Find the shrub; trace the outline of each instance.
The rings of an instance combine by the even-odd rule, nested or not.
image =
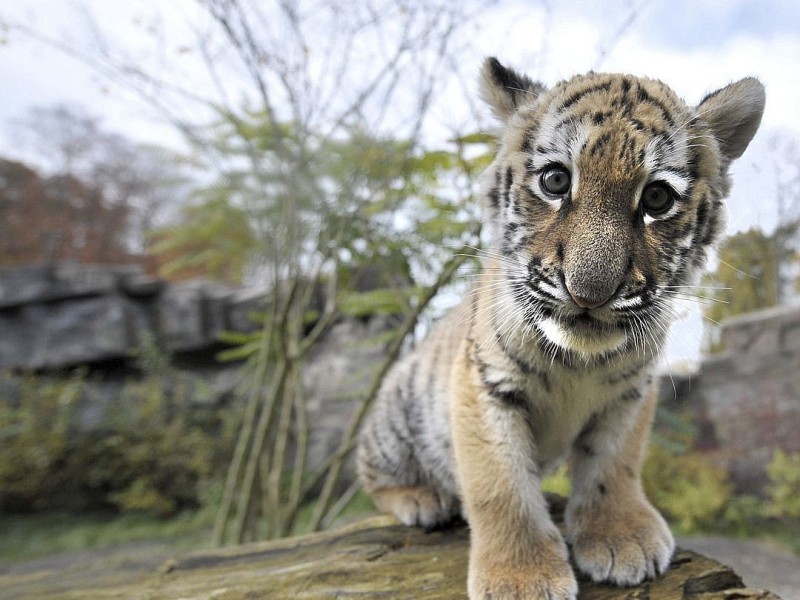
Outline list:
[[[3,448],[0,458],[0,511],[11,512],[56,509],[74,511],[104,509],[145,512],[164,517],[187,508],[197,508],[202,504],[204,489],[221,474],[232,447],[232,428],[223,410],[196,405],[191,400],[203,386],[185,374],[153,375],[128,382],[90,432],[77,427],[76,413],[84,408],[87,388],[97,383],[87,379],[84,372],[67,377],[24,376],[20,378],[1,376],[7,388],[15,385],[18,392],[14,400],[0,399],[0,438]]]
[[[759,533],[763,528],[767,517],[764,499],[752,494],[741,494],[731,497],[724,509],[720,520],[718,529],[728,533],[743,536],[753,536]]]
[[[44,380],[36,382],[30,377],[17,381],[8,374],[2,376],[4,389],[9,397],[0,402],[0,439],[2,439],[3,451],[0,455],[0,508],[22,509],[26,508],[35,509],[67,487],[68,478],[64,470],[64,464],[68,456],[68,431],[72,411],[83,390],[83,374],[58,381]]]
[[[732,487],[728,480],[725,469],[713,463],[701,453],[689,453],[674,455],[661,446],[652,445],[643,472],[643,483],[648,496],[670,521],[683,531],[688,532],[703,526],[711,525],[721,513],[731,498]]]
[[[800,518],[800,454],[789,454],[777,449],[767,467],[770,483],[767,489],[769,496],[767,511],[770,516],[781,518]]]

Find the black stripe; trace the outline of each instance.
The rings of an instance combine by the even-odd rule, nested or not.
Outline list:
[[[519,240],[514,246],[513,248],[515,252],[519,253],[528,247],[529,247],[532,242],[536,236],[533,234],[527,234],[522,236]]]
[[[404,389],[401,389],[401,401],[403,401],[403,410],[406,423],[411,437],[417,439],[419,430],[419,415],[416,390],[416,378],[418,367],[418,363],[416,359],[411,365],[407,383]]]
[[[500,202],[499,190],[501,183],[501,177],[499,171],[495,171],[494,186],[489,190],[488,195],[491,207],[495,209],[499,208]]]
[[[383,463],[383,468],[379,468],[380,472],[385,472],[387,468],[392,472],[390,474],[395,475],[404,470],[403,465],[408,460],[398,455],[397,448],[394,443],[391,448],[384,447],[384,439],[376,434],[373,438],[372,449],[378,453]],[[390,418],[389,423],[390,430],[404,450],[406,455],[410,455],[411,451],[412,445],[407,437],[401,436],[399,431]]]
[[[511,167],[508,167],[505,172],[504,176],[503,185],[503,197],[504,205],[507,209],[510,204],[511,199],[510,194],[510,189],[512,185],[513,181],[513,173]]]
[[[515,242],[515,237],[520,226],[519,223],[513,222],[507,222],[503,235],[501,246],[501,252],[506,256],[513,256],[518,250],[516,240]]]
[[[523,391],[516,388],[511,381],[505,378],[495,381],[490,381],[488,375],[489,365],[479,357],[476,348],[475,355],[475,360],[482,383],[491,397],[497,399],[505,406],[509,408],[524,408],[528,406],[528,400],[527,396]]]
[[[708,202],[701,202],[697,207],[695,220],[697,227],[696,236],[699,240],[700,244],[705,244],[710,237],[710,227],[709,223],[710,219],[708,213]]]
[[[578,102],[583,98],[588,95],[603,91],[607,92],[610,88],[612,82],[608,81],[603,83],[588,87],[582,90],[575,92],[564,101],[559,108],[559,112],[562,113]]]
[[[705,231],[700,239],[700,245],[705,246],[712,242],[718,231],[719,225],[719,220],[718,216],[722,203],[718,200],[710,200],[710,201],[702,204],[704,210],[703,211],[706,223]],[[710,208],[709,206],[710,202],[714,204]]]
[[[618,399],[623,402],[635,402],[641,399],[641,391],[637,388],[631,388],[620,395]]]
[[[537,378],[539,382],[548,393],[551,392],[551,384],[547,373],[538,369],[527,361],[523,359],[516,354],[506,345],[505,341],[495,328],[494,332],[500,349],[514,364],[524,375]]]
[[[555,302],[560,301],[557,297],[552,294],[541,288],[531,286],[531,292],[534,297],[540,300]]]
[[[596,139],[589,149],[589,156],[593,158],[600,152],[601,152],[606,145],[611,139],[611,133],[607,132]]]
[[[638,86],[637,93],[637,99],[641,102],[648,103],[658,108],[661,112],[664,120],[671,128],[674,127],[675,123],[670,110],[661,102],[649,94],[642,86]]]
[[[515,409],[525,409],[528,405],[528,400],[527,396],[522,390],[514,389],[508,390],[500,389],[497,387],[489,386],[488,391],[491,397],[496,399],[502,403],[505,407]]]
[[[641,374],[646,365],[644,364],[638,364],[628,370],[608,376],[603,382],[609,385],[615,385],[633,378]]]
[[[591,438],[597,426],[599,415],[595,411],[586,422],[577,436],[573,445],[576,448],[588,457],[592,457],[596,455],[596,451],[591,443],[590,437]]]
[[[620,149],[618,158],[620,162],[626,162],[625,160],[628,156],[632,157],[633,149],[633,141],[631,137],[628,133],[623,133],[623,140],[620,145]]]
[[[531,151],[534,140],[537,132],[536,128],[532,128],[525,133],[523,137],[523,141],[521,147],[522,152],[529,154]]]
[[[388,426],[390,431],[397,440],[404,443],[409,443],[410,441],[409,437],[407,434],[407,432],[400,429],[395,422],[395,419],[392,419],[390,414],[388,420]],[[381,438],[378,438],[379,443]]]

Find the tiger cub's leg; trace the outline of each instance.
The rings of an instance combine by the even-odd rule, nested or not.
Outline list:
[[[374,415],[362,430],[357,453],[357,469],[364,488],[381,511],[393,514],[405,525],[431,528],[450,522],[460,514],[460,503],[454,495],[434,484],[431,477],[426,476],[415,455],[406,424],[392,420],[391,415],[384,415],[379,418]],[[379,405],[377,413],[382,411]]]
[[[524,409],[501,405],[483,389],[469,382],[478,379],[470,370],[468,359],[458,360],[451,384],[455,393],[451,413],[453,428],[453,441],[461,491],[471,536],[468,577],[468,593],[471,600],[525,600],[529,599],[574,600],[577,593],[577,583],[568,559],[567,546],[551,517],[540,485],[535,457],[536,449]]]
[[[638,401],[621,399],[591,421],[576,443],[573,467],[573,490],[566,510],[567,538],[571,545],[577,567],[596,581],[607,581],[622,585],[634,585],[664,572],[668,567],[674,548],[673,536],[664,520],[646,498],[641,486],[640,469],[648,439],[656,401],[655,389],[650,391],[649,397]]]

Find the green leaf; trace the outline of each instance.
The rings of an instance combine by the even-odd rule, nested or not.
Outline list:
[[[496,144],[497,140],[495,136],[487,132],[476,132],[455,138],[451,141],[458,144],[484,144],[491,145]]]
[[[231,362],[245,360],[253,356],[257,355],[261,348],[261,339],[242,344],[219,352],[216,355],[216,359],[221,362]]]
[[[418,296],[420,289],[415,287],[405,288],[384,288],[362,292],[345,292],[339,295],[339,306],[343,313],[355,317],[362,317],[380,314],[403,314],[408,310],[411,300]]]

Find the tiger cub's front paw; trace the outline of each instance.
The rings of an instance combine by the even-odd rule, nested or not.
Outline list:
[[[572,600],[576,598],[578,589],[575,576],[567,563],[557,572],[546,572],[535,570],[499,567],[480,572],[470,576],[469,587],[469,600]]]
[[[576,580],[572,571],[568,566],[559,573],[547,573],[538,571],[509,568],[502,568],[490,569],[470,577],[469,588],[469,600],[575,600],[578,590]]]
[[[621,512],[614,512],[612,517],[602,511],[581,515],[578,511],[568,512],[569,539],[576,565],[579,570],[598,582],[609,582],[624,586],[635,585],[647,578],[653,578],[665,572],[668,566],[674,550],[674,539],[664,519],[648,502],[644,501]]]
[[[578,590],[576,579],[567,558],[566,548],[559,535],[559,543],[534,549],[529,564],[521,565],[491,561],[487,563],[476,561],[470,565],[468,581],[469,600],[575,600]]]

